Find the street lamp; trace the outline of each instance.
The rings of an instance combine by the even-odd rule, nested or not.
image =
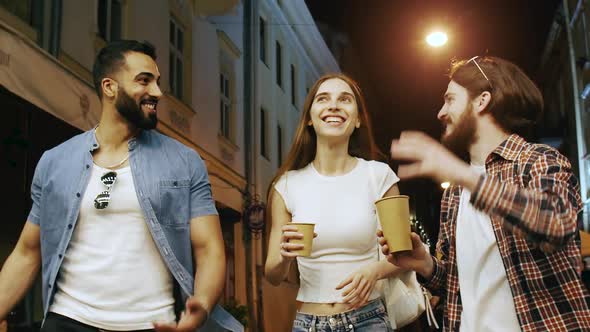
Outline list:
[[[431,46],[434,47],[439,47],[445,44],[448,40],[446,33],[438,31],[437,32],[433,32],[429,34],[426,38],[427,43]]]
[[[440,184],[443,189],[446,189],[450,186],[450,182],[444,182]]]

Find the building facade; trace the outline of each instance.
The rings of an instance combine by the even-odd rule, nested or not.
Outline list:
[[[542,142],[552,145],[557,148],[567,156],[571,162],[580,183],[581,196],[584,204],[584,209],[580,216],[583,226],[586,230],[590,229],[590,95],[590,13],[588,9],[589,1],[585,0],[563,0],[556,11],[547,39],[538,74],[538,80],[545,99],[545,111],[538,127],[537,135]]]

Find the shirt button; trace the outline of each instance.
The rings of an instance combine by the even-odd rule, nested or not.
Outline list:
[[[76,196],[79,197],[81,196],[80,193],[76,193]]]
[[[173,184],[175,187],[178,185],[177,181],[174,181]]]
[[[63,256],[64,255],[60,254],[57,256],[61,259]]]
[[[71,229],[73,227],[72,224],[68,224],[68,229]]]
[[[86,170],[87,169],[91,166],[87,164],[86,166]]]
[[[50,288],[51,290],[52,286],[51,283],[50,285],[49,283],[48,288]]]

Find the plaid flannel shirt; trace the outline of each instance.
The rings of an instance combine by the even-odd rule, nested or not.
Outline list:
[[[577,181],[572,173],[569,161],[554,149],[545,145],[528,143],[517,135],[512,135],[489,155],[485,163],[486,175],[482,175],[471,197],[471,203],[490,217],[512,294],[517,315],[522,331],[590,331],[590,295],[580,278],[582,266],[577,218],[581,205]],[[442,200],[439,239],[437,243],[434,272],[430,280],[422,280],[427,288],[440,294],[445,305],[443,316],[444,331],[459,331],[462,309],[456,255],[456,225],[462,187],[452,186],[445,191]]]

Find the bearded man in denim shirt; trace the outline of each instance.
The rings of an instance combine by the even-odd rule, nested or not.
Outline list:
[[[43,302],[45,317],[41,331],[194,331],[205,324],[239,332],[244,328],[228,314],[216,305],[223,287],[225,270],[224,248],[218,215],[212,198],[206,167],[196,152],[180,143],[153,130],[157,123],[157,104],[162,95],[159,85],[160,75],[155,59],[155,50],[150,44],[133,41],[118,41],[108,45],[99,52],[93,69],[94,83],[102,105],[102,116],[98,126],[65,142],[43,154],[36,168],[31,188],[33,205],[18,243],[0,272],[0,322],[23,296],[34,280],[40,267],[42,271]]]

